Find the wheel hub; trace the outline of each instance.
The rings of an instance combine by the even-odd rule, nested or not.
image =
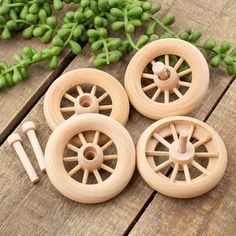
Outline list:
[[[98,113],[99,108],[99,104],[96,97],[93,95],[89,93],[84,93],[77,97],[74,104],[75,106],[75,111],[77,114],[90,113]]]
[[[169,66],[166,65],[161,62],[157,62],[153,65],[152,69],[155,76],[155,78],[154,80],[157,85],[160,89],[164,91],[169,90],[167,91],[172,91],[173,88],[178,87],[178,84],[179,78],[176,71],[173,67]]]
[[[190,163],[193,160],[195,152],[195,149],[192,143],[188,141],[186,144],[186,151],[182,153],[179,151],[180,141],[178,140],[179,141],[174,141],[171,145],[169,151],[169,157],[174,160],[175,163],[178,163],[183,165],[186,164]]]
[[[82,168],[87,170],[92,171],[99,168],[103,162],[103,152],[101,148],[101,147],[96,144],[91,143],[87,143],[80,148],[78,155],[78,161]]]

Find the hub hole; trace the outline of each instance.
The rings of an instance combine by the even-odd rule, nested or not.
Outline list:
[[[90,160],[90,161],[96,158],[97,154],[96,150],[92,147],[89,147],[85,149],[83,154],[84,154],[85,159]]]
[[[80,106],[84,107],[85,108],[90,107],[92,105],[92,101],[93,102],[91,97],[86,95],[85,95],[81,97],[79,101]]]

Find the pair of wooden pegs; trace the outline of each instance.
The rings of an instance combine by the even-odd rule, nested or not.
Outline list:
[[[18,133],[14,133],[9,136],[7,140],[9,144],[9,145],[13,146],[28,175],[32,183],[37,183],[39,180],[39,178],[27,155],[21,143],[23,141]],[[35,132],[36,128],[35,122],[29,121],[23,124],[21,128],[23,133],[26,133],[29,139],[36,157],[37,161],[42,172],[46,172],[45,164],[44,159],[44,155],[42,151],[41,147],[39,143]]]

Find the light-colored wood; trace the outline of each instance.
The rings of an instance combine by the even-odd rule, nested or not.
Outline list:
[[[175,116],[166,118],[165,118],[154,123],[145,130],[138,141],[137,148],[137,163],[139,172],[147,183],[157,191],[168,196],[179,198],[189,198],[201,195],[211,190],[222,178],[226,168],[227,160],[227,155],[224,143],[218,133],[208,125],[199,120],[193,118],[181,116]],[[218,158],[211,158],[211,154],[208,157],[208,163],[206,168],[199,164],[194,158],[195,150],[194,145],[188,139],[188,134],[187,129],[182,127],[192,127],[193,124],[195,128],[192,137],[201,141],[201,146],[203,144],[208,153],[218,153]],[[156,165],[154,161],[152,161],[151,151],[158,152],[156,147],[159,142],[169,149],[169,158],[163,162]],[[172,136],[172,131],[169,125],[173,123],[179,135],[179,139],[170,143],[166,141],[167,137]],[[174,174],[169,178],[160,173],[161,171],[172,164],[174,162]],[[202,173],[200,175],[192,179],[190,171],[191,164]],[[178,170],[181,171],[180,166],[184,169],[185,180],[177,179]],[[210,140],[203,137],[210,136]],[[153,136],[158,142],[154,141]],[[149,157],[147,158],[147,153]]]
[[[14,133],[10,135],[7,140],[10,146],[11,145],[13,147],[16,152],[16,153],[24,167],[30,179],[33,184],[37,183],[39,180],[39,178],[32,165],[21,143],[22,142],[21,138],[18,133]]]
[[[188,136],[188,132],[185,130],[181,130],[179,136],[179,147],[178,151],[181,153],[185,153],[187,148],[187,143],[188,139],[187,141]]]
[[[38,140],[35,132],[36,128],[36,127],[35,123],[31,121],[24,122],[21,128],[23,133],[26,133],[28,137],[34,152],[38,163],[41,171],[44,172],[46,172],[45,162],[44,158],[44,154]]]
[[[156,195],[148,208],[149,201],[147,201],[153,192],[136,172],[129,186],[117,198],[99,205],[83,205],[70,201],[57,193],[45,175],[40,179],[40,184],[31,189],[31,184],[20,162],[15,159],[15,155],[5,142],[0,149],[0,157],[1,161],[0,170],[1,176],[0,180],[1,188],[0,222],[1,222],[0,232],[5,235],[11,235],[13,231],[23,235],[27,233],[33,235],[57,234],[64,235],[84,235],[88,234],[107,235],[122,235],[127,228],[135,229],[132,235],[177,235],[206,234],[221,235],[222,231],[226,235],[234,235],[236,225],[231,222],[235,218],[234,201],[234,179],[233,170],[234,166],[231,158],[234,154],[234,137],[228,134],[229,126],[231,135],[235,129],[231,124],[227,124],[222,132],[228,148],[231,165],[227,167],[227,172],[219,186],[209,193],[199,198],[184,201],[168,198],[159,194]],[[194,28],[200,27],[204,33],[202,37],[213,36],[220,41],[227,38],[235,46],[235,33],[232,29],[235,16],[234,11],[235,1],[219,1],[215,4],[211,1],[172,1],[168,0],[163,2],[160,14],[170,11],[176,15],[176,23],[173,28],[177,31],[187,24]],[[25,83],[0,94],[2,103],[0,111],[5,115],[0,118],[3,125],[5,120],[12,126],[12,116],[18,123],[19,119],[11,111],[22,113],[17,107],[22,105],[22,88],[27,87],[33,99],[29,101],[35,101],[39,94],[35,93],[34,84],[53,81],[51,76],[49,81],[42,74],[47,65],[33,66],[31,73],[36,74]],[[210,87],[204,100],[199,108],[190,115],[204,120],[217,100],[221,99],[222,91],[226,88],[231,77],[226,75],[224,69],[220,70],[211,69],[211,78]],[[42,103],[40,102],[31,110],[30,106],[24,107],[24,112],[29,111],[28,119],[36,121],[39,128],[38,136],[43,148],[50,133],[42,114]],[[132,109],[127,127],[136,142],[140,134],[151,122]],[[123,61],[101,68],[116,77],[122,82],[125,68],[131,57],[125,57]],[[222,106],[228,115],[222,117],[222,110],[216,109],[214,127],[218,130],[224,120],[233,119],[232,110],[228,109],[231,104],[233,92],[230,98]],[[90,56],[90,51],[87,46],[66,70],[76,69],[80,67],[87,67]],[[24,148],[31,158],[33,154],[27,139]],[[135,218],[143,206],[142,212],[138,215],[143,214],[140,219]],[[1,47],[0,53],[10,57]],[[21,46],[30,43],[17,41]],[[37,170],[37,164],[33,158],[32,162]],[[175,222],[175,228],[170,226]],[[147,208],[153,210],[147,212]],[[28,84],[32,81],[31,86]]]
[[[79,97],[75,98],[74,107],[67,107],[63,108],[64,110],[68,109],[68,111],[74,111],[78,114],[91,113],[97,113],[101,110],[107,110],[111,109],[111,113],[110,116],[122,124],[124,124],[127,122],[129,111],[129,102],[126,94],[123,88],[119,82],[112,76],[107,73],[100,70],[89,68],[79,69],[70,71],[62,75],[51,85],[46,94],[44,102],[44,114],[49,126],[53,130],[61,123],[65,120],[61,112],[60,105],[62,97],[66,95],[69,89],[76,87],[79,93]],[[106,93],[102,95],[103,97],[99,99],[95,96],[97,85],[104,89]],[[94,85],[90,93],[84,93],[81,87],[84,84],[89,84]],[[110,96],[112,104],[104,105],[98,105],[108,94]]]
[[[128,183],[133,173],[135,166],[135,148],[131,137],[125,128],[120,123],[109,117],[99,114],[87,113],[89,114],[82,114],[71,118],[61,123],[55,130],[50,137],[46,147],[45,155],[47,174],[52,183],[59,192],[72,200],[84,203],[97,203],[106,201],[114,197],[122,191]],[[98,131],[108,136],[111,140],[102,146],[97,144],[88,142],[83,138],[84,140],[78,152],[78,164],[68,173],[65,168],[63,162],[63,155],[65,148],[73,136],[89,131],[87,130],[93,131],[94,135]],[[117,152],[117,162],[115,168],[113,168],[107,164],[104,163],[104,153],[114,142]],[[70,177],[77,172],[83,170],[83,174],[82,183]],[[111,174],[107,179],[103,180],[99,173],[99,169],[103,169]],[[94,174],[98,183],[94,184],[88,183],[90,174]]]
[[[191,44],[185,41],[177,39],[162,39],[153,42],[145,46],[137,52],[130,62],[127,68],[125,78],[125,87],[130,100],[135,109],[145,116],[146,116],[152,119],[158,119],[169,116],[176,115],[186,115],[199,105],[208,88],[209,80],[209,71],[207,63],[205,59],[199,50]],[[153,74],[157,77],[153,79],[155,83],[142,88],[141,81],[142,77],[146,77],[152,78],[152,74],[146,76],[143,72],[147,65],[155,58],[162,55],[175,55],[180,56],[180,58],[174,67],[168,66],[157,62],[153,63]],[[155,99],[150,99],[145,92],[155,88],[156,87],[164,92],[164,103],[155,101]],[[180,74],[178,74],[178,69],[184,61],[187,61],[191,69]],[[179,82],[184,74],[191,73],[192,73],[191,83],[188,84]],[[183,86],[188,88],[188,90],[183,96],[178,89],[178,86]],[[177,99],[170,101],[170,92],[173,92],[177,95]],[[163,78],[158,78],[157,74],[162,77]],[[169,76],[166,75],[168,70]]]
[[[158,193],[156,195],[145,210],[143,214],[130,233],[130,235],[154,235],[158,232],[159,235],[182,235],[186,236],[191,235],[234,235],[236,231],[236,225],[233,223],[236,218],[236,208],[235,204],[236,192],[236,187],[235,182],[236,174],[235,169],[236,165],[236,161],[235,157],[236,153],[236,141],[235,137],[236,125],[234,113],[236,105],[236,98],[235,94],[236,88],[236,83],[235,80],[208,119],[207,123],[216,129],[221,135],[227,148],[228,156],[228,162],[225,174],[217,186],[210,192],[199,197],[191,199],[179,200],[172,198],[168,198]],[[174,227],[169,226],[174,223]]]

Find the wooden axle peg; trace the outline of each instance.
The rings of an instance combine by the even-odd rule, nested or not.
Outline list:
[[[41,171],[44,172],[46,172],[45,162],[44,160],[44,156],[43,152],[39,143],[35,132],[36,128],[35,122],[29,121],[23,124],[21,128],[24,134],[25,133],[26,133],[32,146],[34,152],[38,163]]]
[[[157,62],[153,65],[152,69],[155,75],[157,75],[159,79],[163,80],[167,80],[169,78],[169,74],[165,65],[161,62]]]
[[[10,135],[7,140],[9,144],[9,145],[13,146],[13,147],[15,150],[26,171],[32,183],[37,183],[39,180],[39,178],[32,165],[21,143],[21,138],[18,133],[14,133]]]
[[[178,151],[181,153],[185,153],[187,148],[188,134],[189,133],[185,130],[181,130],[180,132],[179,139],[179,147]]]

